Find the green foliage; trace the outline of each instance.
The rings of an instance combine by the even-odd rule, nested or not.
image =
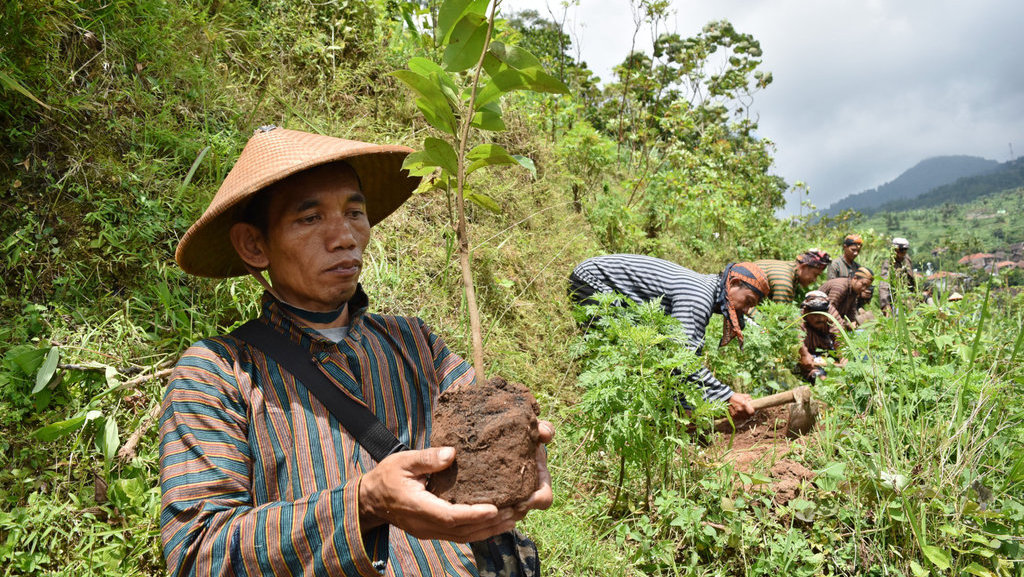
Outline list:
[[[706,353],[707,363],[714,374],[723,376],[734,389],[760,396],[793,388],[801,383],[795,372],[796,361],[803,338],[800,311],[795,304],[768,302],[758,305],[756,313],[744,329],[744,346],[742,350],[734,343],[722,349],[711,345]],[[717,314],[707,328],[707,335],[721,335],[722,319]]]
[[[594,295],[599,304],[581,307],[576,313],[578,320],[589,326],[574,352],[582,359],[578,384],[583,390],[580,400],[573,408],[580,432],[587,438],[586,449],[590,455],[606,452],[620,463],[620,474],[615,488],[615,504],[626,481],[626,470],[641,469],[646,480],[646,492],[639,496],[644,503],[650,496],[652,483],[662,486],[670,482],[673,475],[672,461],[676,450],[689,442],[687,426],[708,413],[698,388],[685,377],[699,369],[700,361],[686,346],[688,338],[680,323],[663,312],[658,301],[638,305],[618,294]],[[694,404],[692,415],[679,409],[685,399]]]

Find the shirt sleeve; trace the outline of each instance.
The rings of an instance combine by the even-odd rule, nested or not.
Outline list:
[[[682,306],[675,306],[671,316],[680,322],[688,337],[686,346],[699,356],[703,356],[706,325],[702,326],[694,317],[692,313],[688,313],[688,307]],[[695,382],[702,388],[704,400],[719,400],[726,401],[732,397],[734,393],[731,388],[720,381],[706,367],[702,367],[688,376],[688,380]]]
[[[880,278],[878,288],[880,308],[884,309],[891,306],[892,302],[891,297],[891,285],[888,281],[891,267],[889,262],[885,262],[880,269]]]
[[[358,476],[339,486],[317,491],[292,501],[265,502],[254,506],[257,489],[253,483],[254,454],[260,449],[248,440],[247,397],[239,390],[239,366],[228,349],[213,341],[204,341],[188,349],[176,367],[164,397],[160,422],[161,536],[169,576],[251,576],[287,574],[365,576],[378,576],[388,549],[386,525],[362,535],[358,516]]]

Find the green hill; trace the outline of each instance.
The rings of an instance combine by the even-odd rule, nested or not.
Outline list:
[[[922,195],[940,186],[952,183],[962,178],[987,173],[1000,167],[998,162],[977,157],[960,155],[935,157],[924,160],[902,173],[895,179],[876,188],[854,194],[833,203],[824,213],[831,215],[836,215],[845,210],[854,210],[867,215],[879,210],[882,206],[894,201],[910,202]]]
[[[960,178],[954,182],[937,187],[913,199],[897,200],[885,204],[878,208],[877,212],[894,212],[938,206],[947,203],[968,203],[985,196],[1024,186],[1024,158],[1019,158],[1002,164],[982,174]]]
[[[877,213],[857,220],[858,226],[879,232],[887,237],[902,236],[910,240],[915,261],[923,266],[926,261],[932,260],[935,267],[950,268],[964,254],[980,252],[993,252],[1008,245],[1024,241],[1024,187],[985,196],[965,204],[948,204],[910,210]],[[945,256],[937,257],[931,255],[932,251],[941,247],[949,249]]]

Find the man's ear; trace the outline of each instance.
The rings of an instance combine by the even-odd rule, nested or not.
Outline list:
[[[269,265],[269,259],[266,253],[266,245],[262,232],[255,226],[249,223],[239,222],[232,225],[230,232],[230,238],[233,246],[242,260],[253,268],[260,270],[266,269]]]

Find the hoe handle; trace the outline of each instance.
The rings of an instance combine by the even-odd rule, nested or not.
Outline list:
[[[805,401],[810,399],[810,389],[806,386],[801,386],[793,389],[758,398],[752,400],[752,404],[756,411],[766,408],[773,407],[803,400]]]

